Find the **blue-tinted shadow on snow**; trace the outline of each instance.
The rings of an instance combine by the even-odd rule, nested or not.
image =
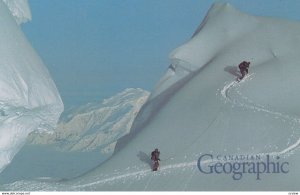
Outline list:
[[[149,155],[148,156],[145,152],[139,151],[139,153],[137,155],[138,158],[143,162],[149,165],[151,169],[152,165],[152,162]]]
[[[235,77],[240,77],[241,76],[240,71],[239,71],[237,66],[227,66],[224,68],[224,72],[225,71],[231,74],[232,75],[237,76]]]
[[[148,101],[143,105],[134,121],[130,131],[129,134],[126,135],[122,137],[118,140],[113,154],[115,154],[125,147],[126,144],[130,142],[130,140],[138,134],[140,130],[147,126],[149,123],[164,106],[174,95],[177,92],[182,88],[188,83],[212,62],[214,61],[214,57],[211,60],[198,69],[194,71],[192,71],[186,76],[169,87],[164,91],[161,93],[156,97],[149,101]]]

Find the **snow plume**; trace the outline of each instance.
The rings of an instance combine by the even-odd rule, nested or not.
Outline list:
[[[14,1],[6,0],[6,4],[0,0],[0,26],[6,28],[0,28],[0,119],[0,172],[8,165],[14,156],[24,144],[29,133],[37,129],[50,129],[55,126],[60,115],[63,110],[63,104],[55,85],[48,71],[40,58],[33,49],[20,29],[19,24],[30,19],[30,12],[26,1],[18,0]]]
[[[18,24],[25,23],[31,20],[32,18],[30,8],[27,0],[3,0],[3,1],[7,6],[9,9],[11,13],[14,17],[16,21]]]

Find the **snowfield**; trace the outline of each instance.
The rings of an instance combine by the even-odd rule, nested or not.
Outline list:
[[[212,6],[204,20],[189,41],[173,51],[170,56],[172,64],[136,117],[132,125],[130,133],[118,140],[114,154],[109,160],[87,173],[72,180],[49,182],[45,181],[29,180],[18,181],[4,186],[7,190],[51,190],[131,190],[273,190],[298,191],[300,184],[298,177],[300,173],[300,154],[299,150],[300,138],[300,89],[299,75],[300,69],[300,23],[265,17],[252,16],[241,12],[228,4],[217,3]],[[199,170],[199,166],[203,167],[208,171],[211,164],[219,161],[218,156],[260,156],[263,163],[267,155],[271,160],[281,166],[281,172],[261,172],[258,180],[256,170],[238,170],[243,176],[238,180],[233,179],[233,169],[227,172],[216,168],[214,173],[205,174]],[[157,147],[161,152],[161,165],[159,171],[151,172],[150,152]],[[237,66],[243,60],[251,62],[248,76],[244,80],[237,82],[238,73]],[[210,155],[216,157],[199,162],[199,156]],[[242,160],[227,160],[227,165],[234,163],[242,163]]]

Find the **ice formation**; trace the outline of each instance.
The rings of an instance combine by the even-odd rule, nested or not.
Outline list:
[[[0,173],[26,141],[27,135],[31,132],[38,129],[51,130],[51,127],[55,126],[60,115],[63,110],[63,104],[55,85],[48,71],[40,58],[31,46],[20,29],[19,24],[31,18],[31,14],[26,0],[14,1],[6,0],[0,2],[0,43],[0,114]]]

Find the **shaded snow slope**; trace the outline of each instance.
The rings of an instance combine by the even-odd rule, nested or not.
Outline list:
[[[42,61],[33,49],[21,31],[13,16],[13,13],[7,8],[11,6],[5,5],[3,1],[0,1],[0,26],[4,28],[0,28],[0,119],[0,173],[13,157],[23,145],[29,133],[37,129],[50,129],[55,126],[60,115],[63,110],[63,104],[55,85]],[[9,1],[9,3],[18,2],[27,6],[26,1]]]
[[[242,13],[228,4],[217,3],[213,6],[200,26],[189,41],[172,52],[170,56],[173,63],[139,113],[131,129],[131,133],[118,141],[115,154],[107,161],[96,169],[74,180],[54,183],[27,181],[16,182],[6,186],[8,189],[31,190],[210,190],[299,190],[299,182],[298,177],[300,173],[299,161],[300,115],[300,106],[298,101],[300,97],[299,67],[300,55],[300,23],[264,17],[257,17]],[[257,180],[255,174],[244,174],[242,180],[233,180],[232,174],[202,174],[197,167],[197,160],[202,154],[223,155],[269,155],[282,162],[289,162],[289,172],[285,174],[261,174],[261,180]],[[154,173],[150,169],[149,154],[156,146],[161,152],[161,166],[159,171]],[[251,61],[249,76],[239,83],[235,80],[239,75],[236,67],[243,60]],[[210,161],[204,161],[202,166],[207,166]]]

